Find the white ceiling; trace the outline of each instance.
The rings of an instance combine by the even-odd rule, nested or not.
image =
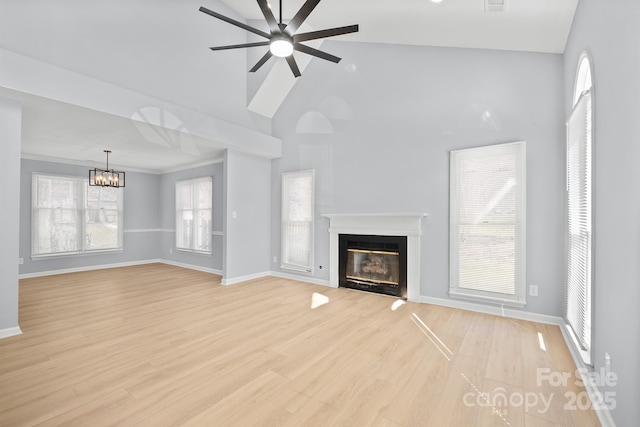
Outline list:
[[[20,101],[22,105],[23,122],[21,151],[26,158],[59,162],[64,160],[89,166],[96,166],[104,168],[106,159],[104,149],[111,149],[110,166],[145,172],[164,172],[206,163],[214,159],[222,158],[222,149],[212,144],[210,140],[180,131],[181,122],[166,113],[162,121],[168,125],[164,127],[157,126],[144,120],[134,120],[36,96],[0,88],[0,97],[15,99]],[[157,111],[148,111],[147,114],[157,114]],[[144,110],[137,114],[145,114]]]
[[[103,81],[179,106],[248,128],[254,128],[255,119],[247,109],[247,58],[244,50],[211,53],[207,46],[242,43],[248,35],[242,30],[199,12],[198,7],[203,6],[239,20],[251,20],[251,25],[262,25],[263,18],[255,0],[56,0],[0,0],[0,48]],[[485,12],[485,0],[444,0],[440,3],[423,0],[322,0],[306,21],[313,30],[357,24],[361,27],[358,33],[334,38],[336,40],[562,53],[578,0],[506,0],[506,12]],[[0,96],[18,99],[24,104],[23,153],[28,156],[57,157],[81,162],[92,160],[106,148],[113,150],[114,164],[150,171],[164,171],[188,165],[202,163],[220,156],[221,147],[210,141],[172,129],[166,130],[92,110],[9,90],[0,90]],[[283,16],[286,22],[303,4],[304,0],[284,0]],[[278,17],[278,3],[273,5],[274,14]]]
[[[485,12],[485,0],[443,0],[439,2],[428,0],[322,0],[306,21],[313,29],[321,29],[354,24],[359,24],[359,33],[339,37],[343,39],[365,42],[510,50],[555,53],[563,52],[578,0],[504,0],[506,12]],[[262,14],[255,0],[223,0],[228,6],[247,19],[263,20]],[[303,0],[283,0],[283,18],[292,17],[304,2]],[[273,15],[278,16],[278,1],[272,1]]]

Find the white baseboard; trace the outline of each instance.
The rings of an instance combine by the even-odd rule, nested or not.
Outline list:
[[[34,273],[20,274],[18,279],[23,279],[70,273],[89,271],[132,266],[156,263],[161,263],[209,273],[218,275],[222,275],[222,271],[215,269],[188,264],[176,262],[164,259],[149,259],[147,260],[143,260],[128,262],[97,265],[55,270],[45,271]]]
[[[574,361],[578,370],[584,371],[592,371],[591,367],[586,365],[583,360],[580,351],[577,347],[568,330],[568,326],[563,319],[563,323],[560,327],[563,337]],[[615,427],[615,423],[609,410],[601,405],[600,407],[594,408],[600,422],[603,427]],[[594,384],[586,378],[581,378],[587,393],[592,401],[601,402],[604,400],[598,397],[602,396],[596,384]]]
[[[222,276],[222,271],[216,269],[189,264],[181,263],[164,259],[153,261],[169,265],[190,269],[204,272],[218,275]]]
[[[22,334],[22,332],[19,326],[15,326],[17,327],[6,328],[4,329],[0,329],[0,339],[6,338]]]
[[[221,284],[226,286],[235,284],[247,281],[264,277],[268,276],[271,274],[268,272],[260,272],[262,273],[257,273],[249,275],[241,276],[233,278],[223,278],[221,282]]]
[[[23,279],[63,274],[96,270],[105,269],[124,267],[154,263],[161,263],[165,260],[157,259],[153,259],[151,260],[144,260],[128,262],[97,265],[79,267],[73,268],[53,270],[32,273],[20,274],[18,279]]]
[[[327,286],[332,287],[336,287],[331,285],[329,280],[322,279],[318,279],[311,277],[307,277],[291,274],[280,272],[274,271],[270,271],[268,275],[275,277],[289,279],[308,283],[313,284]]]
[[[564,320],[560,317],[529,312],[507,308],[500,306],[489,305],[457,300],[420,296],[418,302],[477,312],[516,319],[560,326],[564,324]]]
[[[267,271],[265,272],[228,279],[223,279],[222,282],[223,285],[230,285],[246,281],[269,276],[281,278],[289,279],[312,284],[327,286],[331,287],[329,280],[319,279],[280,272],[274,271]]]

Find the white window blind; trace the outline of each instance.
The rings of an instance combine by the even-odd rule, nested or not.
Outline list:
[[[194,179],[176,181],[176,248],[185,251],[207,254],[212,254],[212,177],[202,177]]]
[[[451,152],[450,183],[450,295],[454,297],[504,304],[521,307],[526,304],[525,281],[525,193],[525,142],[516,142],[455,151]]]
[[[566,312],[567,320],[582,350],[589,350],[591,346],[591,293],[592,275],[592,194],[591,179],[592,157],[592,136],[591,128],[592,124],[591,95],[590,91],[585,91],[579,98],[567,123],[567,210],[568,214],[567,235],[568,246],[567,259],[567,303]]]
[[[36,173],[32,174],[32,258],[62,255],[70,255],[89,252],[117,251],[123,249],[123,228],[122,189],[89,186],[87,178],[51,175]]]
[[[314,191],[314,170],[309,170],[282,174],[282,215],[281,225],[282,229],[281,256],[281,268],[311,272],[313,268]]]

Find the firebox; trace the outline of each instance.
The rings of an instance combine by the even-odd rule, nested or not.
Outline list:
[[[390,295],[406,299],[407,277],[407,236],[390,236],[339,234],[339,286],[349,288]]]

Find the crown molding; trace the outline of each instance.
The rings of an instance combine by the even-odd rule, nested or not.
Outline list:
[[[186,164],[181,166],[163,169],[151,169],[131,167],[115,164],[111,164],[109,165],[115,169],[122,170],[126,172],[133,172],[159,175],[177,172],[215,164],[224,162],[224,158],[217,158],[205,161]],[[38,155],[27,153],[21,153],[21,158],[24,159],[54,163],[76,165],[90,167],[103,167],[104,163],[97,162],[89,160],[83,161]]]

